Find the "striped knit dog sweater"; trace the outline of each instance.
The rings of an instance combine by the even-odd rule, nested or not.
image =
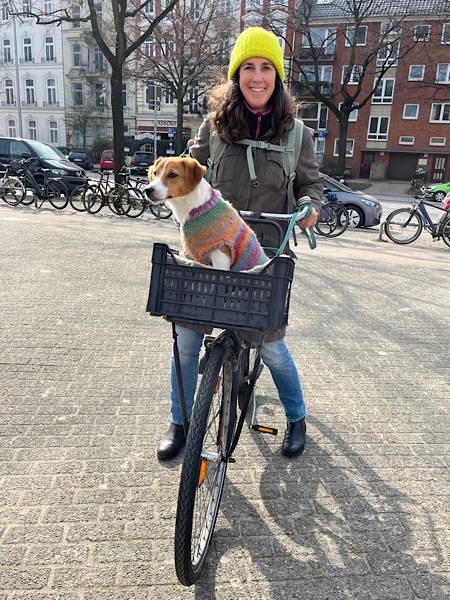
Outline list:
[[[210,264],[209,255],[213,250],[227,246],[231,252],[231,271],[244,271],[266,263],[268,259],[258,241],[254,232],[238,214],[231,204],[223,199],[218,191],[213,189],[209,200],[203,205],[194,209],[190,212],[187,220],[180,228],[181,236],[184,248],[189,258],[203,264]]]

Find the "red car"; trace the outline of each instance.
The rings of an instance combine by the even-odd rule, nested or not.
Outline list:
[[[106,170],[113,170],[114,168],[114,150],[104,150],[101,155],[100,162],[100,169],[101,171]]]

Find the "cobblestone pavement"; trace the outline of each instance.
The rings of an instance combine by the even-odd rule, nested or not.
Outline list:
[[[149,280],[152,241],[178,242],[173,224],[152,219],[124,220],[107,213],[96,216],[0,205],[1,270],[0,369],[0,600],[128,600],[221,599],[376,600],[448,599],[450,595],[449,406],[450,250],[440,243],[430,244],[426,238],[406,248],[377,240],[377,230],[348,232],[335,240],[320,239],[316,252],[299,245],[288,342],[300,368],[308,409],[308,446],[303,457],[289,460],[280,454],[280,438],[245,431],[229,471],[216,532],[203,576],[197,585],[187,589],[177,583],[173,562],[173,531],[181,457],[160,465],[154,453],[168,422],[168,362],[171,344],[169,324],[144,312]],[[260,421],[284,429],[283,413],[270,378],[263,372],[260,387]]]

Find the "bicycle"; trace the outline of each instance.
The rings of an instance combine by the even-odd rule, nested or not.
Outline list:
[[[316,232],[320,235],[330,238],[337,237],[345,232],[349,225],[350,220],[349,213],[343,204],[338,201],[336,194],[328,190],[324,190],[325,196],[327,200],[322,204],[320,217],[314,227]]]
[[[14,167],[10,164],[1,164],[0,168],[4,169],[4,173],[0,181],[0,196],[5,202],[11,206],[15,206],[22,202],[26,192],[22,181],[16,176],[9,174],[14,171]]]
[[[149,181],[148,178],[138,178],[133,181],[142,193],[144,197],[145,203],[144,210],[148,208],[154,217],[158,219],[169,219],[172,215],[172,210],[167,206],[163,202],[155,205],[150,202],[146,197],[144,192],[144,188],[148,185]]]
[[[16,175],[23,185],[25,190],[25,194],[22,198],[21,203],[27,205],[34,203],[36,208],[41,208],[44,202],[47,201],[56,209],[61,210],[65,208],[69,201],[69,193],[67,188],[60,177],[51,176],[52,169],[41,168],[34,173],[29,169],[29,165],[36,160],[34,157],[25,156],[21,159],[11,163],[11,170]],[[27,189],[32,191],[31,197],[26,194]]]
[[[184,425],[187,438],[179,488],[175,532],[175,566],[178,579],[184,586],[192,585],[199,577],[205,561],[219,509],[228,463],[234,462],[233,453],[237,446],[251,400],[254,404],[250,427],[255,431],[276,434],[276,429],[258,424],[256,420],[255,385],[262,369],[261,354],[265,331],[276,331],[287,325],[290,293],[295,263],[291,257],[282,254],[297,220],[311,214],[311,205],[302,205],[294,215],[240,212],[242,216],[251,222],[272,223],[272,219],[288,221],[287,230],[273,256],[259,273],[232,272],[183,264],[179,256],[165,244],[154,244],[152,260],[153,264],[147,310],[151,315],[164,316],[173,323],[173,346]],[[190,424],[188,424],[176,338],[175,323],[194,323],[223,329],[218,336],[205,338],[205,355],[200,362],[201,379],[194,404]],[[315,233],[311,229],[306,232],[310,247],[315,248]],[[274,226],[282,233],[277,221]]]
[[[431,235],[434,240],[442,238],[445,244],[450,247],[450,211],[444,209],[423,200],[424,196],[419,196],[415,195],[410,207],[397,209],[388,215],[385,222],[384,229],[387,236],[390,240],[398,244],[408,244],[413,242],[418,239],[424,229]],[[444,213],[437,222],[433,222],[425,206],[436,208]]]
[[[113,171],[101,171],[99,179],[97,183],[88,185],[84,191],[82,198],[85,209],[91,214],[97,214],[104,206],[108,205],[111,211],[118,215],[126,215],[134,218],[140,216],[145,208],[144,195],[137,187],[131,184],[130,172],[127,167],[123,167],[120,173],[124,179],[120,182],[110,183],[109,178]]]

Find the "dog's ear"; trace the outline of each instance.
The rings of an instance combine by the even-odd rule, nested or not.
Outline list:
[[[198,185],[206,172],[207,168],[203,166],[195,159],[191,158],[186,158],[188,159],[183,159],[188,161],[189,166],[189,170],[191,174],[192,180],[194,187]]]
[[[152,179],[153,175],[159,164],[163,159],[163,157],[158,157],[155,162],[149,167],[148,172],[148,178],[151,179]]]

